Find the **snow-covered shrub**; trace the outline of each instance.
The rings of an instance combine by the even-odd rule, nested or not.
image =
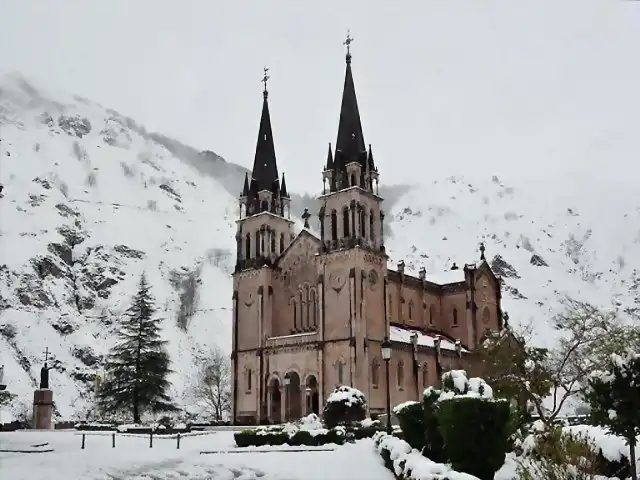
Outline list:
[[[403,439],[413,448],[422,452],[425,442],[425,434],[426,432],[425,417],[423,406],[418,402],[412,401],[408,401],[394,407],[393,412],[396,416],[403,434]]]
[[[435,462],[423,456],[419,451],[414,449],[406,442],[392,435],[389,435],[383,432],[379,432],[374,437],[374,444],[384,461],[386,467],[391,470],[398,480],[477,480],[476,477],[455,471],[449,466],[445,464]]]
[[[367,406],[365,396],[360,390],[347,386],[339,386],[328,397],[323,410],[323,417],[325,424],[329,429],[339,425],[351,425],[365,419]]]
[[[269,445],[273,446],[286,444],[294,446],[319,446],[329,444],[343,444],[346,439],[346,430],[342,427],[337,427],[330,429],[323,428],[316,415],[312,416],[316,418],[304,417],[299,423],[289,423],[284,425],[266,426],[261,426],[254,429],[245,430],[233,434],[237,447],[260,446]]]
[[[424,455],[434,461],[439,462],[445,461],[444,448],[444,442],[439,428],[439,424],[436,407],[442,391],[429,386],[424,392],[423,397],[423,407],[425,434],[423,452]]]
[[[444,443],[444,453],[454,469],[472,474],[483,480],[492,480],[496,472],[504,463],[509,444],[508,440],[511,433],[509,429],[511,411],[509,403],[503,400],[494,400],[491,387],[479,378],[468,378],[464,370],[455,370],[443,374],[443,390],[438,397],[436,411],[439,427]]]
[[[595,479],[598,474],[605,473],[606,468],[600,460],[595,443],[585,435],[573,435],[564,431],[562,427],[546,427],[542,421],[538,421],[534,427],[534,433],[527,437],[523,443],[523,450],[522,455],[518,460],[518,477],[524,480],[539,478],[553,480],[582,480]],[[606,472],[614,476],[616,472]]]

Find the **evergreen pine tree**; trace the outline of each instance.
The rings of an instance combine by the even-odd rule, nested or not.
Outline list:
[[[165,347],[167,342],[160,339],[160,321],[154,317],[154,301],[144,272],[139,283],[138,290],[131,305],[122,319],[121,328],[118,334],[119,340],[110,352],[105,365],[105,378],[102,383],[98,395],[98,400],[103,411],[112,413],[129,410],[132,414],[134,423],[139,423],[142,412],[163,412],[176,410],[168,394],[171,383],[166,379],[171,372],[169,355]]]

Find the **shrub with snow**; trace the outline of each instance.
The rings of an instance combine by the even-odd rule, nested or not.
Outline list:
[[[401,430],[402,430],[403,438],[411,447],[421,452],[425,444],[426,430],[424,409],[420,403],[415,401],[408,401],[394,407],[393,412],[398,419]]]
[[[339,386],[330,394],[326,401],[323,411],[323,417],[326,427],[331,428],[340,425],[352,425],[365,419],[367,406],[365,396],[360,390],[347,386]]]
[[[418,450],[414,449],[406,442],[392,435],[389,435],[383,432],[379,432],[374,437],[374,444],[377,450],[383,458],[386,467],[393,472],[397,479],[402,480],[477,480],[477,478],[467,474],[455,471],[449,466],[445,464],[435,462],[423,456]]]
[[[504,463],[508,445],[511,409],[508,402],[501,400],[494,400],[492,388],[481,378],[468,378],[465,370],[455,370],[444,373],[443,378],[443,391],[430,388],[425,391],[424,409],[428,419],[430,434],[435,436],[435,429],[442,435],[443,455],[456,470],[470,473],[482,479],[492,480],[495,473]],[[435,419],[428,416],[435,414]],[[426,448],[425,454],[429,454]]]

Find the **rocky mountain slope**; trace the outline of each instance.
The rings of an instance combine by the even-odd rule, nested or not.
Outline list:
[[[164,138],[150,135],[128,118],[82,99],[41,94],[19,77],[3,78],[0,91],[0,182],[4,187],[0,201],[0,364],[5,364],[5,380],[27,405],[48,347],[52,367],[51,378],[58,412],[63,419],[84,410],[91,400],[92,375],[99,370],[100,360],[114,340],[115,319],[127,308],[141,273],[145,270],[151,283],[173,360],[175,397],[181,399],[188,398],[197,353],[215,345],[228,351],[230,328],[231,269],[233,265],[236,201],[224,188],[225,167],[211,152],[194,159]],[[203,169],[218,170],[220,180],[202,173]]]
[[[92,376],[99,371],[101,359],[113,342],[116,318],[126,309],[141,272],[146,272],[153,288],[173,362],[174,395],[183,405],[192,405],[191,386],[199,355],[216,345],[228,352],[230,340],[230,306],[237,196],[246,169],[227,162],[212,152],[200,152],[165,136],[150,133],[129,118],[84,99],[36,89],[19,76],[0,79],[0,184],[4,185],[0,200],[0,364],[5,364],[5,379],[23,403],[15,408],[28,408],[46,347],[52,363],[51,382],[56,394],[56,408],[61,419],[81,415],[91,404]],[[415,187],[387,186],[380,190],[385,199],[390,267],[400,260],[416,272],[423,264],[433,280],[452,264],[476,261],[478,242],[486,241],[488,258],[505,280],[505,306],[514,322],[534,321],[538,341],[545,344],[551,337],[545,320],[556,310],[558,295],[567,294],[608,306],[613,300],[621,308],[632,308],[638,299],[640,247],[640,199],[634,188],[576,179],[572,187],[552,178],[539,185],[524,174],[520,183],[495,177],[430,179]],[[294,212],[308,206],[315,213],[313,197],[293,195]]]

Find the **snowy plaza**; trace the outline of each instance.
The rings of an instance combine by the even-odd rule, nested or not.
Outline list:
[[[73,431],[22,431],[17,432],[0,432],[0,479],[5,480],[91,480],[142,479],[167,480],[180,479],[199,480],[212,479],[229,480],[233,479],[250,480],[261,478],[279,480],[319,480],[366,479],[393,480],[393,475],[384,466],[371,441],[367,439],[340,446],[308,447],[273,446],[241,449],[235,447],[232,431],[216,431],[182,436],[178,450],[176,437],[164,438],[154,435],[153,448],[149,448],[149,435],[116,434],[116,447],[112,448],[112,433],[86,433],[85,450],[81,449],[82,433]],[[4,450],[22,450],[42,453],[8,453]]]

